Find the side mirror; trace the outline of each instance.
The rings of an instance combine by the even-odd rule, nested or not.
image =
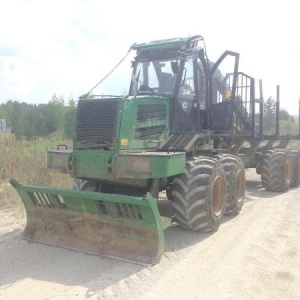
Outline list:
[[[178,74],[179,72],[179,66],[177,62],[172,61],[171,63],[171,67],[172,71],[174,74]]]
[[[205,60],[204,49],[203,48],[199,50],[198,53],[198,57],[201,61]]]

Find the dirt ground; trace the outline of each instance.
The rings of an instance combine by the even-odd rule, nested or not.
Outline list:
[[[252,171],[247,171],[247,188],[246,201],[240,214],[236,218],[226,216],[218,231],[212,234],[195,233],[186,231],[176,226],[166,229],[165,234],[167,250],[158,264],[148,267],[27,241],[21,238],[26,219],[18,218],[6,211],[0,209],[0,299],[109,299],[233,299],[300,299],[300,188],[281,194],[267,192],[262,188],[259,176]]]

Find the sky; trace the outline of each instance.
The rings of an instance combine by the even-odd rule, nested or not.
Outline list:
[[[270,97],[276,100],[276,87],[280,84],[280,107],[285,109],[292,115],[298,114],[300,93],[300,71],[299,14],[296,0],[275,0],[271,1],[257,0],[164,1],[160,0],[144,1],[128,0],[124,1],[78,0],[0,0],[0,104],[10,100],[35,104],[48,103],[54,94],[67,100],[71,98],[76,99],[81,95],[86,93],[108,73],[112,70],[127,53],[132,44],[167,38],[184,37],[200,34],[204,37],[208,57],[214,62],[226,49],[241,53],[239,70],[255,78],[257,89],[256,97],[259,98],[258,89],[258,79],[263,81],[263,94],[265,101]],[[124,85],[124,89],[128,90],[130,78],[130,58],[127,64],[113,72],[114,85]]]

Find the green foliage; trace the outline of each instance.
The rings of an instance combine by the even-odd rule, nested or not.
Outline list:
[[[70,148],[72,145],[72,140],[64,138],[62,131],[58,131],[46,137],[40,138],[33,141],[26,141],[18,140],[14,143],[7,145],[0,142],[0,149],[1,153],[0,160],[0,185],[6,188],[2,193],[0,189],[0,202],[7,207],[11,207],[21,203],[18,195],[7,181],[11,178],[14,178],[21,183],[51,187],[72,188],[72,178],[67,174],[63,174],[49,171],[46,167],[47,165],[47,150],[51,149],[55,150],[58,144],[65,144]]]
[[[279,119],[282,120],[288,121],[292,123],[296,122],[295,121],[293,116],[290,116],[288,112],[286,112],[288,111],[284,109],[280,109],[279,115]]]
[[[264,133],[267,134],[274,134],[275,132],[275,125],[276,119],[275,121],[276,108],[276,104],[274,100],[270,97],[264,104],[263,112],[264,114]]]
[[[45,184],[47,185],[54,180],[48,180],[50,176],[46,170],[46,166],[47,150],[51,149],[55,150],[58,144],[66,144],[69,148],[72,147],[72,141],[63,137],[62,131],[58,131],[46,137],[41,137],[32,141],[24,141],[18,140],[14,143],[8,145],[4,145],[2,143],[0,148],[2,153],[1,158],[2,164],[5,169],[7,177],[13,177],[22,182],[33,184]]]
[[[17,140],[15,143],[6,143],[0,140],[0,208],[15,208],[22,211],[23,206],[17,193],[8,182],[9,178],[14,178],[21,183],[51,187],[72,188],[72,178],[67,174],[51,172],[47,169],[47,150],[52,149],[56,149],[58,144],[64,144],[71,148],[74,128],[74,124],[77,102],[70,98],[66,106],[62,97],[58,97],[54,94],[51,100],[46,104],[29,104],[11,100],[4,104],[0,104],[0,118],[7,120],[7,125],[16,136]]]
[[[275,100],[270,97],[264,104],[263,112],[264,114],[264,134],[271,135],[275,134],[276,126],[276,104]],[[289,114],[285,109],[280,109],[279,114],[279,122],[280,134],[286,135],[287,134],[297,134],[298,128],[297,124],[295,124],[294,118],[291,116]],[[258,121],[258,116],[256,116],[256,121]]]
[[[74,134],[74,126],[76,111],[76,104],[74,100],[72,99],[69,100],[69,105],[66,109],[64,117],[64,124],[63,129],[64,127],[64,133],[65,137],[72,139]]]
[[[72,137],[73,126],[74,122],[76,107],[76,102],[72,99],[70,99],[68,105],[66,106],[62,97],[59,98],[54,94],[51,100],[46,104],[28,104],[23,102],[21,103],[11,100],[4,104],[1,104],[0,109],[0,117],[6,119],[8,125],[11,129],[11,131],[15,133],[18,140],[31,140],[48,135],[59,130],[65,133],[66,137]]]

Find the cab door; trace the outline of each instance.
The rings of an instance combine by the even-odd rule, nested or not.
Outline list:
[[[195,87],[195,81],[194,74],[195,70],[194,65],[196,59],[194,55],[182,59],[180,63],[180,71],[177,75],[175,92],[172,101],[172,112],[171,133],[193,133],[197,132],[197,125],[196,119],[197,115],[195,110],[197,107]]]
[[[235,113],[236,91],[238,74],[239,54],[231,51],[225,51],[219,59],[214,63],[209,61],[210,72],[209,79],[209,96],[208,107],[210,111],[210,116],[209,129],[220,131],[237,131],[235,118],[236,114]]]

